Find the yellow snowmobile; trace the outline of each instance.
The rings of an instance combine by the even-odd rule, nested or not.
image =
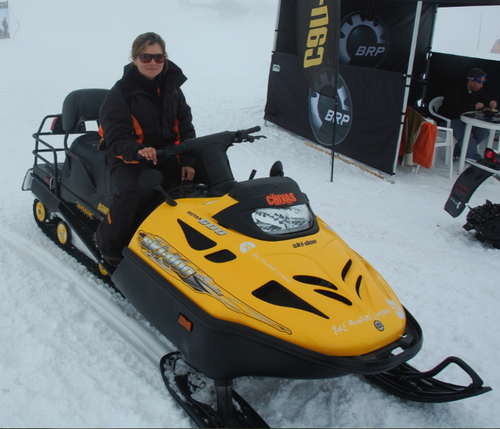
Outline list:
[[[236,182],[225,151],[234,144],[255,141],[260,127],[232,132],[228,131],[189,140],[165,149],[163,157],[190,153],[200,160],[207,180],[205,184],[179,184],[163,189],[161,173],[152,169],[141,176],[140,182],[145,192],[157,192],[159,199],[134,234],[128,247],[123,249],[123,260],[115,269],[102,261],[94,241],[94,232],[109,208],[114,186],[106,166],[104,153],[97,150],[100,137],[97,132],[86,130],[85,122],[97,120],[99,107],[107,90],[88,89],[71,92],[64,101],[62,114],[46,116],[35,135],[34,166],[27,173],[23,187],[35,194],[34,217],[39,226],[58,243],[94,271],[99,266],[109,273],[110,282],[129,300],[144,317],[180,350],[163,357],[160,363],[161,372],[168,390],[200,427],[267,427],[266,423],[232,388],[232,379],[243,376],[260,376],[311,379],[339,377],[349,374],[361,374],[391,393],[410,400],[428,402],[452,401],[481,394],[491,390],[467,364],[458,358],[450,357],[429,372],[421,372],[407,363],[422,347],[422,333],[418,323],[400,302],[392,289],[370,264],[354,251],[326,224],[313,213],[308,199],[294,180],[285,176],[280,161],[275,163],[268,177]],[[433,377],[449,364],[457,364],[471,377],[468,387],[438,381]],[[217,404],[212,406],[201,401],[199,392],[208,380],[214,380]],[[63,140],[57,148],[49,139]],[[51,130],[44,131],[51,120]]]

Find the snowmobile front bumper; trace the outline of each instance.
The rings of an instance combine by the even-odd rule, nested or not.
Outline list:
[[[483,386],[483,381],[475,371],[466,363],[460,358],[451,356],[447,358],[430,371],[424,372],[419,371],[407,363],[402,364],[391,370],[378,374],[364,376],[370,381],[378,385],[388,392],[404,399],[418,402],[437,403],[456,401],[486,393],[492,390],[489,386]],[[453,363],[457,365],[467,373],[471,378],[471,383],[467,386],[462,386],[438,380],[433,378]]]

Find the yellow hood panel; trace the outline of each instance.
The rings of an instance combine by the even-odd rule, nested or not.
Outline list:
[[[227,196],[217,199],[186,199],[174,207],[163,204],[143,223],[130,243],[130,248],[203,310],[217,318],[243,325],[325,355],[352,356],[369,353],[395,341],[404,333],[406,322],[404,310],[393,291],[377,272],[356,253],[333,231],[319,219],[320,229],[318,233],[297,239],[277,241],[263,241],[250,238],[217,224],[211,216],[236,201]],[[196,230],[191,235],[202,238],[203,245],[193,245],[193,239],[186,234],[185,229]]]

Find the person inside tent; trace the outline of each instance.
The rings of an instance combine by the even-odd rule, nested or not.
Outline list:
[[[486,73],[478,68],[474,68],[468,72],[466,82],[460,82],[452,86],[446,91],[442,104],[438,110],[438,113],[450,119],[454,136],[457,140],[454,152],[455,158],[460,155],[465,128],[465,124],[460,120],[460,116],[465,112],[482,110],[486,108],[493,109],[497,108],[497,102],[490,97],[483,89],[483,85],[486,80]],[[476,160],[481,158],[477,148],[480,143],[487,137],[489,130],[477,127],[472,127],[471,134],[467,150],[466,157]]]
[[[130,241],[135,224],[141,217],[141,210],[151,202],[152,195],[139,188],[138,178],[147,169],[157,169],[162,172],[166,180],[193,181],[197,172],[197,161],[191,157],[172,157],[160,163],[156,150],[195,137],[191,110],[180,87],[187,79],[180,68],[168,59],[164,40],[154,32],[140,34],[133,42],[131,56],[132,62],[125,66],[123,76],[111,89],[100,107],[99,120],[101,133],[111,174],[119,190],[114,197],[108,214],[100,224],[96,232],[96,243],[105,261],[114,265],[118,264],[122,258],[122,250]],[[136,160],[139,154],[149,162]]]

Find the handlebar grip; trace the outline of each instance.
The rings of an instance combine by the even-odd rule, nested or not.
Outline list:
[[[261,130],[261,127],[260,126],[256,126],[251,128],[243,131],[247,134],[251,134],[257,132]]]

